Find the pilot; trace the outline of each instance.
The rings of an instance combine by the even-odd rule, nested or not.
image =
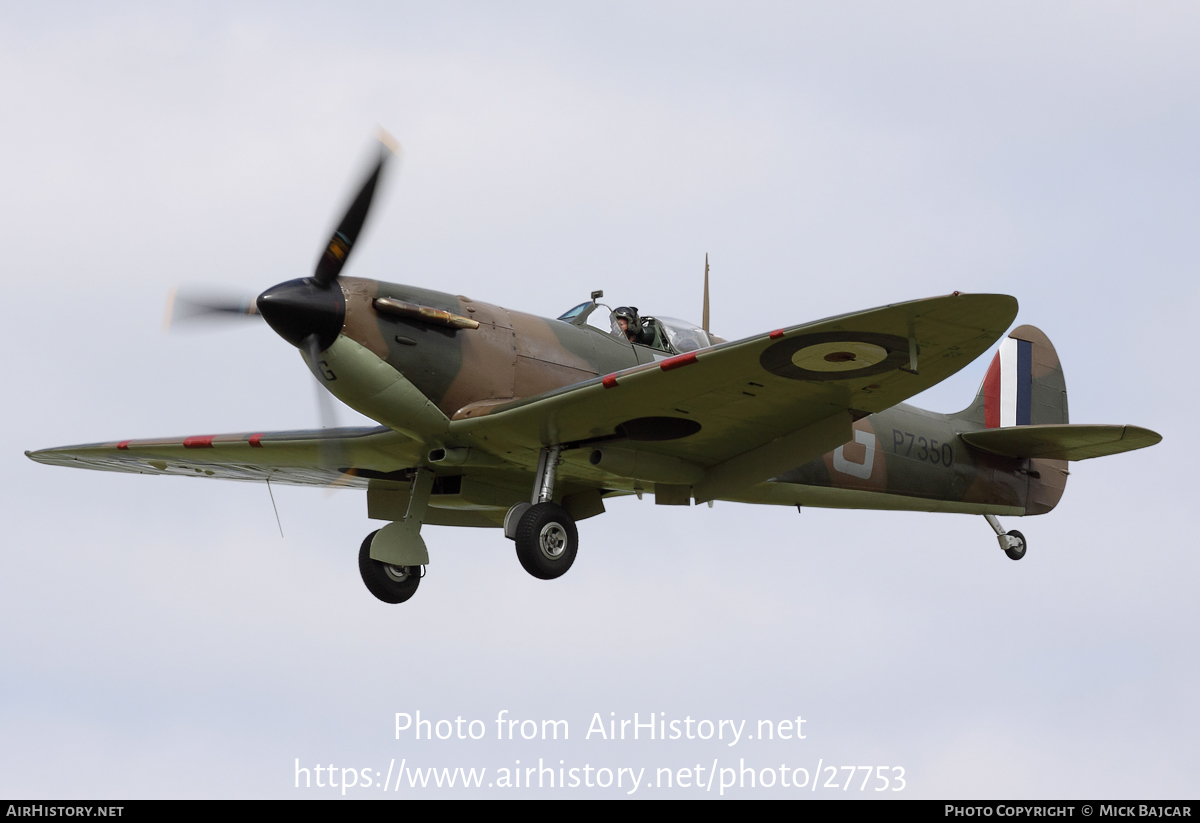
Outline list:
[[[624,334],[627,340],[632,343],[638,342],[640,327],[640,323],[637,308],[633,307],[622,306],[614,310],[613,315],[618,326]]]

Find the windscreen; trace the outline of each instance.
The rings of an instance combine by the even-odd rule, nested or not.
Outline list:
[[[576,317],[587,308],[593,304],[589,300],[589,302],[582,303],[570,309],[566,312],[558,317],[559,320],[568,321]]]

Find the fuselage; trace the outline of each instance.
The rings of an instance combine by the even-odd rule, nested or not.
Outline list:
[[[438,410],[425,412],[451,422],[516,399],[531,397],[672,355],[584,325],[539,317],[457,295],[380,281],[343,277],[338,280],[346,308],[340,334],[398,373]],[[984,426],[970,408],[956,415],[938,414],[902,404],[856,421],[853,440],[819,459],[797,467],[731,498],[746,502],[837,507],[1032,515],[1048,511],[1057,503],[1065,486],[1066,465],[1064,461],[1011,459],[972,449],[958,434]],[[377,310],[375,300],[382,298],[477,322],[476,327],[459,328]],[[364,413],[380,419],[379,406],[359,406],[333,382],[328,388]]]
[[[1048,512],[1057,504],[1065,487],[1067,474],[1066,461],[1007,458],[972,448],[961,439],[960,432],[981,428],[964,415],[946,415],[902,404],[855,422],[854,440],[817,460],[784,473],[769,484],[761,484],[742,498],[748,502],[769,502],[831,507],[953,512],[975,514],[1038,514]]]

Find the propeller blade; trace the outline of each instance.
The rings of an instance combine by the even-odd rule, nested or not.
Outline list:
[[[318,404],[322,428],[337,428],[336,416],[333,405],[328,393],[324,387],[324,377],[321,371],[321,362],[320,357],[321,347],[318,334],[310,334],[301,341],[301,348],[305,355],[306,362],[318,385]]]
[[[318,412],[321,428],[326,428],[335,429],[339,427],[336,410],[329,392],[324,389],[323,385],[318,384],[317,402],[318,406]]]
[[[164,322],[165,328],[170,329],[177,324],[224,322],[230,320],[239,320],[247,317],[260,318],[255,299],[251,297],[224,295],[209,293],[203,295],[182,293],[175,289],[168,298]]]
[[[335,407],[331,396],[324,386],[325,381],[321,368],[319,335],[313,334],[303,339],[300,347],[305,355],[305,359],[316,380],[317,402],[321,429],[337,429],[338,425]],[[319,458],[320,467],[338,472],[350,467],[349,458],[342,444],[335,440],[325,440],[320,444]],[[340,478],[330,485],[338,486]]]
[[[318,286],[327,287],[337,279],[349,256],[367,218],[378,183],[386,163],[398,147],[393,139],[383,131],[379,137],[381,143],[379,160],[360,188],[322,254],[312,279]]]

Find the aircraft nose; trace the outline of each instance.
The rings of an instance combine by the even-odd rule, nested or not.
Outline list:
[[[322,350],[332,344],[342,329],[345,319],[345,298],[341,288],[336,282],[324,287],[318,285],[307,279],[298,279],[274,286],[260,294],[256,302],[259,313],[278,334],[293,345],[300,347],[303,340],[313,334],[317,334]]]

